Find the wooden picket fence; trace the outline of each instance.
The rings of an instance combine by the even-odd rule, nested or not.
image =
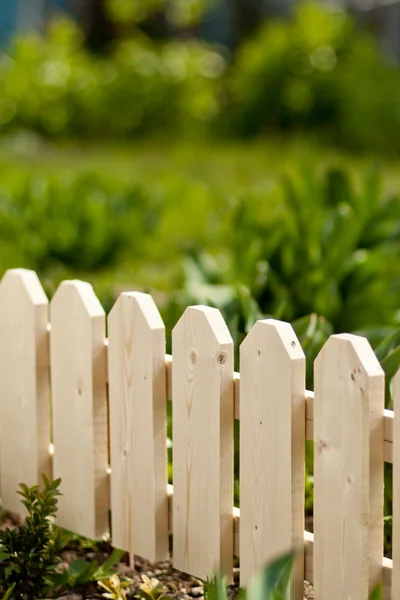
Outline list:
[[[35,272],[19,269],[6,271],[0,285],[0,482],[3,507],[19,513],[18,483],[37,484],[42,473],[62,479],[58,525],[92,539],[111,533],[113,545],[155,562],[169,556],[169,535],[172,531],[174,566],[202,579],[221,568],[231,577],[234,556],[240,556],[241,585],[246,585],[259,566],[292,547],[306,548],[298,556],[293,575],[292,600],[303,598],[303,579],[314,583],[316,600],[366,600],[377,582],[383,581],[386,598],[400,599],[400,417],[384,408],[384,374],[367,340],[350,334],[331,336],[315,362],[315,394],[305,390],[305,356],[290,324],[273,320],[258,321],[240,347],[240,374],[234,372],[234,343],[219,311],[205,306],[188,307],[172,332],[172,357],[165,354],[165,327],[151,296],[141,293],[122,293],[108,317],[106,338],[106,315],[90,284],[78,281],[63,281],[49,304]],[[393,562],[383,557],[383,461],[394,464]],[[314,440],[314,535],[304,531],[304,459],[306,438]],[[240,419],[240,510],[233,507],[234,419]],[[167,484],[166,400],[173,400],[173,487]],[[396,377],[395,406],[400,403],[400,374]]]

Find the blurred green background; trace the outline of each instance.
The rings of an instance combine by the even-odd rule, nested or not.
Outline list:
[[[353,332],[368,336],[387,374],[387,407],[392,405],[392,378],[400,364],[400,68],[400,6],[395,1],[377,13],[371,1],[368,12],[348,11],[333,2],[274,2],[225,0],[97,0],[90,3],[32,2],[6,0],[2,7],[0,79],[0,270],[16,267],[35,268],[50,297],[63,278],[80,278],[91,282],[107,311],[121,290],[134,289],[152,292],[166,324],[170,351],[170,331],[187,305],[201,302],[220,308],[238,346],[257,318],[268,316],[292,322],[308,357],[307,386],[312,387],[312,361],[331,332]],[[312,508],[312,468],[309,454],[307,507]],[[390,522],[387,518],[386,553],[390,555]],[[391,515],[391,494],[387,485],[386,514]],[[392,34],[388,25],[398,23]]]

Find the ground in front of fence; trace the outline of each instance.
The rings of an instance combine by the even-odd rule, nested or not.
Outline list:
[[[142,581],[141,577],[144,573],[149,577],[156,577],[164,585],[166,596],[172,599],[181,599],[188,600],[195,598],[199,600],[203,598],[204,589],[201,581],[173,568],[170,560],[155,564],[149,562],[138,557],[135,558],[135,570],[130,569],[128,557],[115,568],[120,576],[130,577],[134,582],[129,590],[128,599],[132,600],[138,592],[139,586]],[[106,543],[91,545],[72,543],[61,553],[62,562],[70,564],[75,559],[82,558],[88,561],[96,560],[100,565],[113,549]],[[58,600],[65,600],[102,599],[100,588],[92,582],[78,588],[60,593]],[[7,513],[2,515],[0,521],[0,529],[15,527],[18,523],[18,518]],[[235,584],[229,588],[229,599],[234,599],[238,591],[239,569],[235,569]],[[304,587],[304,598],[308,600],[313,598],[312,586],[305,582]]]

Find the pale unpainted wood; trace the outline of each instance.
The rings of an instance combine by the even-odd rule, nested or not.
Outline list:
[[[314,581],[314,536],[312,532],[304,531],[304,580],[312,584]],[[382,556],[381,566],[382,570],[383,590],[383,598],[386,600],[394,599],[391,593],[392,571],[392,560]],[[237,558],[241,556],[240,547],[240,540],[241,512],[239,508],[233,507],[234,536],[234,554]],[[170,521],[172,521],[173,499],[174,490],[172,485],[168,485],[168,492],[169,507],[170,517]]]
[[[108,317],[108,333],[109,339],[108,358],[110,423],[112,539],[115,546],[154,562],[168,558],[168,525],[166,401],[165,330],[161,317],[151,296],[133,292],[121,294]]]
[[[392,463],[393,427],[393,410],[384,409],[384,458],[385,462]],[[306,390],[305,394],[306,426],[306,439],[313,440],[314,436],[313,410],[314,400],[314,392]],[[235,371],[233,376],[234,390],[234,408],[235,419],[240,420],[240,374]],[[167,397],[171,399],[172,389],[172,356],[167,354],[166,357],[167,381]]]
[[[400,371],[398,371],[394,381],[394,412],[393,435],[393,504],[392,541],[393,564],[392,583],[392,596],[393,600],[400,598]]]
[[[234,417],[233,394],[233,341],[219,311],[212,308],[199,306],[188,308],[174,329],[172,339],[173,359],[172,382],[173,410],[173,472],[174,492],[173,515],[173,559],[175,567],[205,580],[213,572],[222,571],[231,579],[233,555],[233,523],[232,516],[233,494],[233,429]]]
[[[384,374],[367,340],[353,335],[343,334],[330,337],[315,361],[314,445],[314,586],[316,599],[333,600],[340,598],[353,598],[359,600],[368,600],[369,594],[382,577],[383,533],[383,425],[384,403]]]
[[[304,541],[305,547],[304,551],[305,557],[305,563],[304,580],[310,583],[314,583],[315,578],[314,567],[314,536],[311,532],[304,531]],[[392,583],[392,560],[385,557],[381,557],[382,581],[383,600],[395,600],[396,596],[392,595],[392,591],[391,587]]]
[[[50,430],[49,359],[47,328],[48,322],[48,300],[35,272],[22,269],[15,269],[5,272],[0,285],[0,366],[1,372],[0,395],[0,482],[1,498],[3,507],[16,513],[21,513],[22,507],[17,491],[20,483],[31,485],[40,484],[42,474],[51,477],[51,459],[49,454]]]
[[[80,281],[64,281],[59,287],[51,303],[51,333],[50,337],[54,451],[53,467],[55,477],[62,477],[61,492],[57,521],[60,526],[89,538],[99,538],[109,531],[108,514],[109,508],[108,441],[107,372],[105,342],[105,314],[90,284]]]
[[[274,320],[263,320],[256,323],[240,347],[240,496],[241,518],[240,537],[241,557],[240,570],[241,586],[247,586],[260,568],[292,548],[302,547],[304,531],[305,393],[305,356],[300,344],[290,324]],[[303,553],[299,553],[293,571],[291,600],[301,600],[303,596],[303,584],[304,566]]]

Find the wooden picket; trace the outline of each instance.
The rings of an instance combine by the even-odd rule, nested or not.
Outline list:
[[[54,448],[54,477],[62,477],[62,496],[59,503],[58,521],[59,525],[78,534],[92,538],[101,537],[109,531],[109,479],[107,475],[108,461],[107,375],[105,345],[105,314],[90,284],[79,281],[65,281],[59,287],[50,305],[51,325],[50,345]]]
[[[112,534],[114,544],[118,547],[153,561],[166,559],[168,555],[167,439],[166,424],[166,397],[165,330],[162,320],[151,296],[140,293],[124,293],[119,297],[108,318],[109,350],[109,381],[111,468]]]
[[[291,326],[280,321],[266,320],[257,322],[242,344],[240,351],[240,509],[240,544],[241,552],[240,577],[242,586],[248,585],[255,571],[292,547],[302,546],[304,534],[304,490],[305,396],[305,356]],[[293,574],[292,600],[303,599],[304,557],[299,554]]]
[[[240,347],[240,373],[233,373],[233,341],[219,311],[204,306],[187,308],[172,333],[172,357],[165,354],[165,327],[151,296],[139,293],[123,293],[108,317],[109,336],[106,340],[106,316],[90,284],[77,281],[62,282],[52,300],[49,319],[48,302],[35,272],[15,269],[6,272],[0,284],[0,478],[2,506],[18,513],[21,507],[16,492],[19,483],[39,483],[41,473],[62,478],[58,524],[81,535],[98,538],[109,532],[110,510],[113,545],[153,561],[168,558],[171,529],[174,566],[204,580],[215,570],[223,570],[231,581],[234,555],[240,557],[241,583],[246,585],[263,562],[305,541],[294,570],[291,600],[301,600],[303,576],[315,585],[315,600],[366,599],[376,583],[382,579],[385,599],[400,597],[400,416],[400,372],[394,382],[394,412],[384,409],[384,374],[366,339],[345,334],[331,337],[315,361],[315,394],[305,390],[305,357],[291,326],[275,320],[258,321]],[[393,463],[393,561],[383,556],[383,461]],[[314,534],[304,531],[304,438],[314,440]],[[240,509],[233,507],[233,418],[240,419]],[[167,486],[166,397],[172,400],[173,432],[173,486]],[[50,450],[50,413],[53,419],[54,457]]]
[[[232,514],[233,492],[233,432],[234,414],[233,391],[233,341],[219,310],[207,307],[189,307],[174,329],[172,338],[173,358],[172,385],[173,411],[173,477],[174,489],[173,512],[173,558],[175,567],[205,580],[213,571],[222,570],[231,580],[233,556],[233,519]]]
[[[51,462],[49,453],[50,431],[48,353],[48,301],[35,272],[21,269],[7,271],[2,280],[0,286],[0,363],[1,367],[0,384],[0,486],[2,502],[8,509],[16,512],[20,511],[20,498],[16,492],[20,482],[32,485],[39,481],[42,473],[49,476],[51,472]]]
[[[382,577],[383,527],[383,444],[384,375],[379,363],[366,339],[352,335],[343,334],[330,337],[315,362],[314,445],[314,584],[316,598],[335,600],[339,598],[367,599]]]

